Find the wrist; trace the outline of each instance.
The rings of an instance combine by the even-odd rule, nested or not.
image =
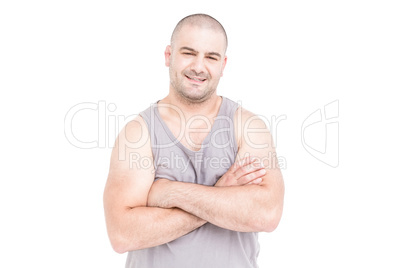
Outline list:
[[[169,179],[159,179],[152,188],[156,190],[157,206],[161,208],[171,208],[175,207],[173,202],[174,200],[173,196],[174,192],[174,185],[178,182],[167,180]]]
[[[175,181],[165,180],[164,179],[163,192],[163,200],[161,200],[163,208],[174,208],[174,200],[173,196],[174,192],[174,186],[176,183]]]
[[[169,187],[170,181],[166,179],[160,179],[156,181],[152,184],[152,185],[148,195],[147,206],[153,207],[166,208],[170,208],[169,201],[169,194],[170,196]]]
[[[183,188],[185,183],[176,181],[164,180],[163,185],[163,200],[161,200],[163,203],[163,207],[166,208],[180,208],[180,198],[181,194],[180,194]]]

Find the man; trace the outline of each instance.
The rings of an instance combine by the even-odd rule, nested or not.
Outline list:
[[[228,99],[217,95],[216,90],[227,61],[226,53],[227,41],[225,30],[219,22],[206,14],[194,14],[180,21],[172,34],[171,43],[165,50],[165,63],[169,67],[170,81],[169,94],[125,126],[117,138],[111,159],[110,171],[104,194],[104,204],[108,233],[114,250],[120,253],[128,252],[126,267],[173,267],[177,268],[186,267],[227,267],[234,268],[257,267],[258,247],[257,232],[272,232],[278,224],[282,214],[284,186],[280,170],[277,166],[271,137],[263,121]]]

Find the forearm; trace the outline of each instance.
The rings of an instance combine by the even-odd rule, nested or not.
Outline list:
[[[186,183],[176,183],[170,185],[169,197],[167,198],[168,206],[180,208],[211,223],[223,228],[243,232],[250,232],[265,231],[269,225],[270,217],[271,213],[274,208],[270,208],[270,200],[269,192],[265,187],[258,185],[232,186],[230,187],[210,187],[196,184]]]
[[[137,207],[135,208],[128,209],[118,215],[118,222],[114,222],[114,231],[111,238],[113,247],[117,252],[122,253],[129,251],[152,247],[167,243],[180,237],[190,232],[206,223],[206,221],[201,219],[178,208],[167,209],[151,207]]]

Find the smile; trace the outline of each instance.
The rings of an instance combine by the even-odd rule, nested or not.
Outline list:
[[[189,80],[194,82],[201,83],[207,80],[205,78],[193,77],[192,77],[185,75],[188,80],[189,78]]]

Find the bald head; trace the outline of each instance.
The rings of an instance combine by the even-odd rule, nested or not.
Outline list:
[[[224,37],[226,45],[226,49],[227,48],[228,42],[226,32],[222,25],[214,18],[208,15],[204,14],[194,14],[186,17],[179,21],[174,30],[171,37],[171,45],[173,46],[177,35],[183,27],[184,26],[194,26],[202,28],[206,28],[222,33]]]

